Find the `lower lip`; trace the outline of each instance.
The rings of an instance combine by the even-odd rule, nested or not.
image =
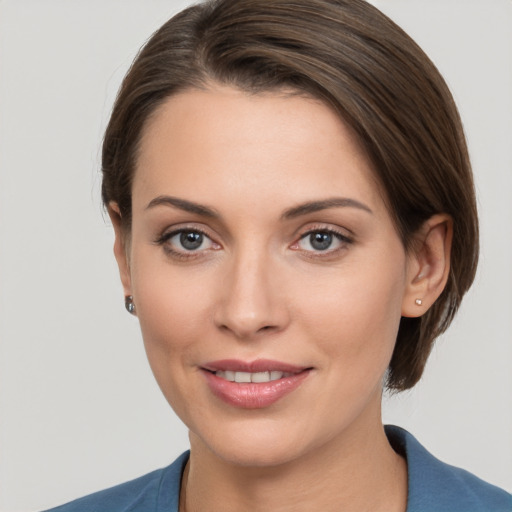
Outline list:
[[[219,377],[213,373],[205,370],[203,372],[212,393],[229,405],[240,408],[251,409],[265,408],[273,404],[296,389],[306,379],[311,370],[305,370],[297,374],[272,381],[263,383],[242,383],[232,382]]]

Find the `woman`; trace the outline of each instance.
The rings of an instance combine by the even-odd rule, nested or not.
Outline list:
[[[57,510],[372,510],[376,511],[511,510],[511,495],[432,458],[410,434],[397,428],[382,428],[380,405],[383,386],[399,391],[412,388],[421,376],[434,339],[448,327],[474,277],[478,255],[478,230],[472,177],[459,116],[446,85],[426,56],[399,28],[366,2],[227,0],[190,7],[165,24],[142,49],[121,87],[103,145],[103,198],[116,232],[115,250],[128,312],[138,316],[150,365],[165,397],[190,430],[191,451],[167,468],[64,506]]]

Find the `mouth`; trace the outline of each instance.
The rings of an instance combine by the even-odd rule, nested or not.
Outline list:
[[[276,361],[266,360],[258,360],[251,362],[245,362],[237,360],[225,360],[208,363],[201,368],[211,392],[225,403],[235,407],[247,409],[258,409],[270,406],[297,389],[312,371],[313,367],[300,367]]]
[[[230,371],[228,370],[224,371],[220,370],[215,372],[215,375],[220,378],[230,382],[243,383],[263,383],[275,381],[286,377],[290,377],[294,375],[293,373],[278,371],[270,371],[256,372]]]

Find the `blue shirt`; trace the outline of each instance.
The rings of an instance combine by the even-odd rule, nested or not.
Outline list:
[[[409,433],[398,427],[386,426],[386,433],[391,444],[395,450],[406,458],[408,470],[408,489],[407,512],[512,512],[512,495],[507,492],[481,480],[467,471],[445,464],[434,457]],[[90,495],[53,509],[46,512],[178,512],[181,477],[190,452],[185,452],[169,466],[155,471],[136,479]]]

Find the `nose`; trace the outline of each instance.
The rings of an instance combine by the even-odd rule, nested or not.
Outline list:
[[[241,340],[251,340],[264,333],[275,333],[284,330],[290,321],[289,312],[284,295],[284,283],[276,265],[272,263],[272,259],[270,255],[249,249],[233,256],[227,271],[227,276],[221,284],[222,289],[215,313],[215,322],[218,328],[227,332]]]

